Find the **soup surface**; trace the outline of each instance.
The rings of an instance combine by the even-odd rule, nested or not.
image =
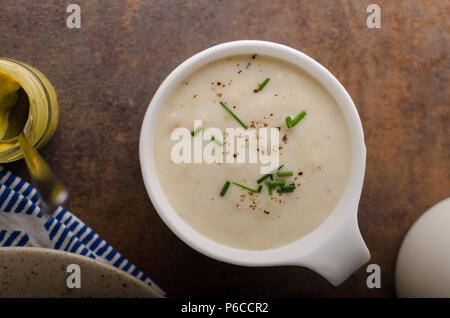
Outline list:
[[[276,248],[298,239],[314,230],[328,217],[339,201],[348,182],[351,163],[351,142],[345,121],[336,102],[322,85],[304,71],[293,65],[274,58],[258,55],[227,57],[206,65],[189,76],[175,89],[159,115],[158,124],[156,128],[154,156],[160,184],[174,210],[191,226],[205,236],[217,242],[237,248],[257,250]],[[241,127],[240,123],[222,106],[221,101],[249,128],[273,127],[279,129],[279,164],[284,166],[279,170],[293,176],[279,176],[275,173],[258,184],[261,163],[204,163],[174,163],[171,156],[172,147],[179,142],[171,139],[172,131],[182,126],[194,132],[194,120],[202,120],[202,130],[191,139],[202,138],[202,132],[209,127],[216,127],[223,131],[223,150],[227,146],[226,129]],[[292,120],[303,111],[307,115],[291,128],[287,128],[286,117],[291,116]],[[281,186],[271,187],[272,196],[266,182],[278,180],[285,183],[291,190],[283,192]],[[224,195],[220,195],[226,181],[232,182]],[[262,185],[260,193],[247,190],[233,182],[255,190]],[[203,147],[214,141],[204,139]]]

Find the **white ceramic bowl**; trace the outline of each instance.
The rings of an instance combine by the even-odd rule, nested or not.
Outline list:
[[[305,54],[286,46],[270,42],[245,40],[226,43],[215,46],[198,53],[181,64],[165,79],[155,94],[146,112],[140,134],[140,159],[143,178],[149,196],[156,210],[162,219],[179,238],[198,251],[213,258],[230,263],[247,266],[299,265],[312,269],[323,276],[335,285],[339,285],[355,271],[370,259],[370,254],[361,236],[357,221],[357,210],[364,178],[366,154],[362,125],[355,106],[346,90],[328,70]],[[236,55],[251,55],[253,54],[271,56],[291,63],[306,71],[323,85],[338,103],[350,132],[352,148],[352,164],[350,178],[342,198],[330,216],[317,228],[307,235],[291,243],[278,248],[266,250],[244,250],[223,245],[204,236],[195,230],[181,218],[171,206],[160,185],[157,174],[154,157],[155,129],[159,115],[172,91],[189,75],[206,64],[219,59]]]

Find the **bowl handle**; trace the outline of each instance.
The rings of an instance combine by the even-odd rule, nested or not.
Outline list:
[[[353,215],[347,214],[352,218],[340,223],[340,226],[334,234],[299,261],[298,265],[304,266],[318,273],[335,286],[342,284],[348,277],[367,262],[370,260],[370,253],[360,233],[355,212]]]

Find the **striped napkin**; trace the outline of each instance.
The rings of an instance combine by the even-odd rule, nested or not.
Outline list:
[[[134,276],[151,286],[164,295],[166,294],[142,272],[133,265],[97,234],[80,220],[68,211],[61,207],[55,210],[51,217],[46,217],[41,208],[39,195],[34,187],[0,166],[0,247],[11,246],[35,246],[66,251],[86,256],[116,267]]]

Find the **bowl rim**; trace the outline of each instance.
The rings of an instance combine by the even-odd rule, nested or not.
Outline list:
[[[295,49],[278,43],[255,40],[241,40],[219,44],[202,51],[187,59],[172,71],[160,85],[149,104],[142,124],[139,143],[139,154],[142,175],[147,192],[156,211],[169,228],[183,241],[197,251],[218,260],[233,264],[250,266],[298,265],[299,259],[307,258],[311,251],[325,242],[331,240],[340,233],[343,225],[359,232],[357,222],[349,222],[349,218],[356,220],[357,210],[363,183],[365,169],[366,153],[362,124],[355,106],[349,94],[337,79],[323,66],[305,54]],[[263,250],[250,250],[231,247],[212,240],[202,235],[181,218],[170,205],[160,185],[154,163],[154,123],[164,105],[166,100],[175,87],[196,70],[209,63],[219,59],[231,56],[257,54],[269,56],[291,63],[300,68],[321,83],[336,101],[341,110],[349,130],[352,148],[352,164],[349,180],[340,201],[323,223],[310,233],[288,244],[275,248]]]
[[[136,277],[116,267],[97,259],[90,258],[90,257],[70,252],[48,248],[33,246],[0,246],[0,253],[2,257],[8,257],[8,254],[34,254],[32,255],[55,257],[62,260],[73,262],[77,260],[85,264],[89,264],[88,266],[99,268],[104,271],[108,271],[132,282],[148,292],[148,296],[159,298],[164,297],[159,291],[152,286],[148,285],[144,282]]]

